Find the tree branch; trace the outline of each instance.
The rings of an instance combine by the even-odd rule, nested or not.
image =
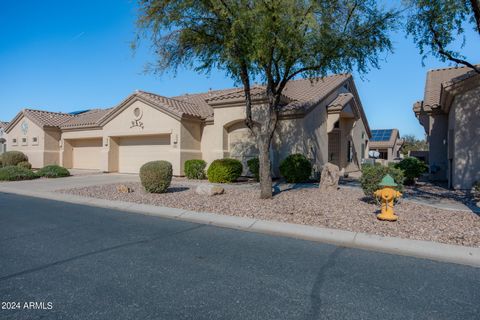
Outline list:
[[[478,0],[470,0],[470,4],[472,8],[473,14],[474,12],[474,19],[475,17],[477,31],[479,34],[480,36],[480,1]]]
[[[433,43],[438,49],[438,53],[447,59],[451,61],[468,67],[474,70],[475,72],[480,74],[480,68],[474,65],[463,59],[458,58],[453,56],[451,53],[446,50],[445,49],[443,45],[439,39],[438,34],[433,26],[432,22],[430,20],[429,24],[429,28],[432,35],[432,39]]]

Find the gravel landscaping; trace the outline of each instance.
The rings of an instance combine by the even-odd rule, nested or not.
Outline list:
[[[167,193],[161,194],[150,194],[145,192],[139,183],[126,183],[125,185],[134,191],[130,193],[122,193],[117,191],[118,184],[104,185],[58,191],[66,193],[83,196],[186,209],[196,211],[212,212],[222,214],[326,227],[380,235],[422,240],[426,240],[459,245],[480,247],[480,216],[468,212],[444,210],[400,200],[395,209],[399,219],[396,223],[378,221],[375,214],[379,212],[379,205],[365,201],[363,193],[360,189],[352,188],[345,188],[335,191],[321,193],[317,188],[306,188],[290,190],[280,193],[270,200],[258,200],[258,191],[254,188],[225,188],[225,194],[211,197],[196,195],[193,183],[173,182]]]

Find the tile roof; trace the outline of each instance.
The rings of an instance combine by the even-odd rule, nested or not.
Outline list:
[[[370,140],[369,143],[369,148],[374,148],[372,149],[381,148],[393,148],[395,144],[398,144],[399,137],[399,133],[398,129],[378,129],[376,130],[371,130],[372,132],[372,138],[375,136],[376,132],[385,131],[390,131],[390,135],[388,139],[389,140],[380,140],[376,141]]]
[[[136,95],[152,103],[168,109],[179,116],[186,115],[201,118],[206,118],[210,113],[206,114],[205,110],[204,110],[195,104],[187,101],[184,101],[166,97],[152,93],[143,91],[137,91]]]
[[[57,127],[63,123],[74,117],[75,116],[65,113],[57,112],[53,112],[40,110],[28,109],[23,110],[23,114],[35,123],[41,127],[49,126],[52,127]]]
[[[341,111],[344,107],[346,105],[353,99],[353,95],[350,93],[340,93],[327,107],[328,111],[332,112]]]
[[[0,127],[1,129],[5,129],[7,127],[8,123],[9,122],[6,122],[0,121]]]
[[[239,90],[239,88],[228,88],[230,89],[215,90],[211,90],[207,92],[203,93],[184,94],[184,95],[172,97],[172,99],[182,101],[186,101],[194,104],[198,106],[201,110],[202,114],[206,115],[205,119],[213,117],[213,109],[207,102],[207,100],[227,94],[235,92]]]
[[[64,128],[82,128],[100,125],[105,119],[114,114],[117,109],[134,96],[136,96],[152,104],[170,112],[180,117],[185,115],[202,119],[212,119],[213,115],[213,107],[208,103],[233,101],[243,99],[244,94],[243,89],[238,87],[220,90],[211,90],[204,93],[188,94],[172,97],[167,97],[144,91],[138,91],[130,96],[116,107],[105,109],[95,109],[85,112],[77,114],[71,114],[28,109],[23,110],[22,112],[40,126],[50,126]],[[351,74],[341,74],[313,79],[302,79],[290,81],[286,86],[284,90],[284,96],[287,104],[283,107],[282,111],[292,111],[303,110],[314,105],[325,98],[336,88],[351,77]],[[261,86],[255,86],[251,88],[253,97],[260,97],[265,94],[265,87]],[[350,97],[341,95],[335,103],[347,103],[343,99],[350,99]]]
[[[109,112],[112,108],[107,109],[94,109],[75,115],[70,119],[59,126],[63,129],[74,128],[82,128],[86,127],[97,126],[101,118]]]
[[[454,83],[462,80],[472,72],[474,71],[467,67],[453,67],[449,68],[446,68],[431,70],[427,73],[427,77],[425,87],[424,97],[422,106],[415,104],[419,112],[421,107],[426,111],[430,111],[435,108],[439,107],[441,98],[442,88],[446,87]]]

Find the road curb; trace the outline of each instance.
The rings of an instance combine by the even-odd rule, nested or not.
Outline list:
[[[84,205],[113,209],[197,223],[266,234],[282,236],[305,240],[332,244],[347,247],[376,251],[392,254],[408,256],[464,265],[480,268],[480,248],[468,247],[438,243],[436,242],[387,237],[357,232],[280,222],[262,220],[245,217],[230,216],[206,212],[198,212],[175,208],[164,207],[121,201],[116,201],[93,198],[50,192],[34,192],[22,190],[15,190],[0,186],[0,192],[20,195]]]

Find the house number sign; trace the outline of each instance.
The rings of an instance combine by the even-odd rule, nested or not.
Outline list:
[[[133,110],[134,120],[131,121],[131,125],[130,128],[139,127],[144,130],[144,126],[142,121],[140,121],[143,115],[143,113],[141,109],[137,107]]]

